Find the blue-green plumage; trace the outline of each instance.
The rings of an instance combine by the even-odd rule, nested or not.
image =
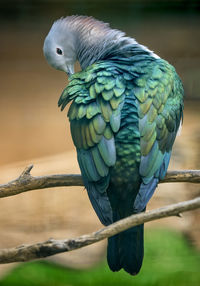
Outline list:
[[[102,223],[106,225],[137,212],[144,211],[149,200],[153,194],[159,180],[165,176],[171,155],[171,150],[182,116],[183,103],[182,99],[183,91],[181,83],[173,67],[163,60],[150,57],[137,55],[127,58],[112,58],[108,61],[101,61],[94,64],[83,71],[70,77],[70,84],[65,90],[59,101],[59,105],[64,106],[69,100],[74,99],[68,114],[71,124],[72,137],[77,148],[79,164],[87,191],[94,208]],[[117,271],[122,268],[132,274],[138,273],[142,264],[143,256],[143,225],[140,225],[108,239],[108,262],[111,269]]]
[[[78,160],[85,186],[92,204],[101,222],[106,225],[135,213],[145,211],[147,203],[153,194],[159,181],[165,177],[171,154],[172,147],[181,121],[183,108],[183,88],[180,80],[174,68],[167,62],[161,59],[145,47],[139,44],[133,39],[126,37],[123,32],[111,29],[108,25],[89,17],[79,16],[73,16],[56,21],[45,41],[44,50],[45,56],[52,66],[65,71],[69,74],[76,59],[80,62],[82,71],[74,74],[70,77],[69,84],[62,93],[58,103],[62,111],[71,100],[72,102],[68,114],[70,122],[72,138],[77,150]],[[143,225],[139,225],[108,239],[108,250],[107,259],[111,270],[117,271],[122,268],[133,275],[138,273],[141,267],[143,258]],[[62,56],[55,55],[56,46],[63,52]]]

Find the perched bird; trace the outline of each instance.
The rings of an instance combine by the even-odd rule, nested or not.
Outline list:
[[[69,16],[55,21],[45,40],[43,50],[48,63],[56,69],[66,72],[69,76],[69,84],[64,90],[58,103],[62,111],[68,103],[72,101],[68,113],[73,141],[76,147],[78,160],[84,183],[90,200],[100,220],[105,226],[131,215],[145,211],[147,203],[152,196],[159,181],[164,178],[168,167],[172,148],[183,114],[183,89],[181,81],[173,66],[139,43],[134,39],[127,36],[121,31],[111,28],[108,24],[86,16]],[[108,239],[107,260],[111,270],[116,271],[122,269],[135,276],[140,270],[143,259],[143,225],[138,225]],[[82,71],[74,73],[74,63],[79,60]]]

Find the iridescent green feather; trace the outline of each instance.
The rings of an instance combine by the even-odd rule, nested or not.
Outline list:
[[[93,118],[92,123],[94,127],[96,133],[100,135],[104,133],[103,132],[106,126],[106,123],[102,116],[103,115],[98,115]]]
[[[142,56],[138,54],[134,57],[135,63],[129,66],[129,59],[124,60],[123,64],[116,63],[102,62],[97,63],[90,66],[86,70],[71,76],[69,85],[64,91],[59,101],[59,105],[63,109],[69,101],[74,100],[68,113],[71,124],[72,136],[75,146],[79,150],[78,155],[83,176],[86,181],[108,176],[110,167],[113,166],[113,170],[119,174],[115,179],[119,186],[122,182],[130,177],[132,181],[131,186],[137,186],[142,178],[144,184],[148,184],[153,176],[159,176],[160,169],[165,159],[165,155],[169,156],[176,134],[182,114],[183,104],[183,90],[180,80],[173,67],[163,60],[159,59],[148,61],[145,55]],[[118,156],[116,162],[116,147]],[[126,172],[124,172],[123,166],[126,166]],[[116,60],[120,63],[120,58]],[[86,159],[91,164],[85,162]],[[123,171],[123,176],[119,173]]]
[[[66,105],[70,100],[74,100],[69,109],[68,116],[71,123],[72,137],[75,145],[78,149],[89,150],[93,150],[90,154],[93,159],[95,167],[100,176],[106,175],[108,171],[108,167],[112,166],[115,162],[116,158],[114,143],[114,135],[120,128],[121,111],[123,106],[124,97],[126,90],[130,84],[126,82],[132,78],[127,72],[124,77],[118,73],[109,63],[97,63],[99,64],[94,64],[85,70],[75,74],[70,77],[70,82],[68,86],[64,91],[59,101],[59,105]],[[79,152],[79,158],[84,172],[84,168],[88,168],[84,161],[83,157],[85,153]]]
[[[183,91],[181,83],[173,67],[163,60],[159,60],[157,65],[154,64],[148,65],[147,69],[148,79],[147,78],[147,74],[135,81],[137,85],[135,89],[135,94],[138,100],[139,105],[138,114],[140,119],[139,123],[141,136],[141,142],[140,142],[142,158],[140,169],[141,173],[144,177],[151,177],[156,172],[156,168],[159,169],[162,163],[163,157],[165,152],[169,152],[171,150],[176,134],[178,127],[176,119],[177,114],[179,113],[179,122],[181,114],[179,112],[183,107]],[[155,149],[151,155],[151,151],[154,145],[157,144]]]

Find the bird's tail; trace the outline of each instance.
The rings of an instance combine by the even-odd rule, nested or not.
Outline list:
[[[113,271],[118,271],[122,268],[127,272],[131,274],[131,275],[135,275],[139,272],[142,265],[143,258],[144,254],[144,243],[143,238],[144,228],[143,224],[131,228],[127,230],[108,239],[108,243],[107,258],[109,267]],[[117,220],[120,218],[116,218],[113,220]]]

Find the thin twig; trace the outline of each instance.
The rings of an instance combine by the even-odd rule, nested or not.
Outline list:
[[[16,195],[28,191],[41,189],[48,188],[68,186],[83,186],[82,176],[77,174],[72,175],[68,174],[53,175],[39,176],[35,177],[30,174],[30,172],[34,166],[32,165],[26,167],[20,176],[16,179],[0,186],[0,198]],[[181,182],[200,183],[200,170],[186,170],[182,171],[168,171],[168,172],[164,180],[159,183],[174,182]]]
[[[0,264],[6,263],[19,262],[42,258],[60,253],[65,252],[71,251],[94,243],[114,235],[127,229],[133,226],[148,222],[154,220],[166,217],[172,216],[176,216],[180,213],[187,211],[196,209],[200,207],[200,197],[195,199],[174,204],[157,209],[134,215],[121,220],[97,231],[90,234],[84,235],[73,239],[69,239],[57,240],[52,239],[42,242],[34,244],[24,245],[19,246],[14,248],[0,250]]]

